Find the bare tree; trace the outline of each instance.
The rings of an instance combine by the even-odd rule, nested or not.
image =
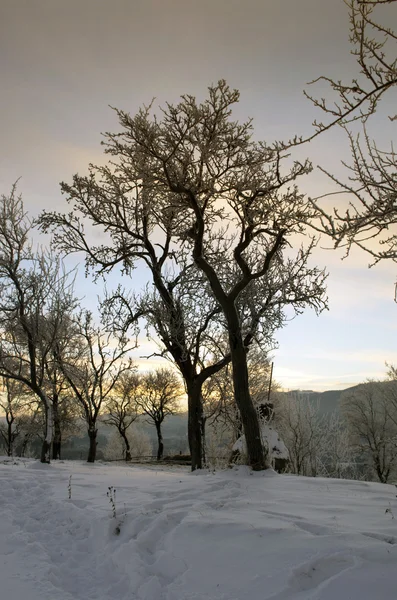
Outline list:
[[[95,325],[92,315],[89,311],[82,311],[75,321],[69,323],[70,327],[74,326],[74,347],[69,347],[68,352],[59,352],[56,356],[56,360],[80,407],[81,413],[86,422],[89,442],[88,462],[95,462],[97,443],[97,424],[103,405],[113,392],[123,373],[128,371],[133,367],[130,359],[125,360],[127,353],[131,350],[125,338],[115,343],[110,334],[102,332],[100,328]]]
[[[155,331],[160,347],[158,355],[172,359],[178,368],[183,378],[188,399],[188,436],[193,470],[201,467],[205,463],[204,446],[202,438],[203,424],[202,387],[207,380],[230,362],[230,353],[220,350],[224,338],[223,327],[219,321],[220,310],[208,292],[206,282],[197,276],[197,269],[192,265],[183,265],[177,272],[169,266],[157,274],[153,291],[146,289],[139,297],[120,288],[108,297],[101,306],[106,324],[118,335],[126,335],[130,327],[136,323],[137,318],[141,317],[145,318],[148,337],[152,339],[151,331]]]
[[[133,422],[132,426],[127,429],[126,434],[128,442],[128,450],[132,458],[143,460],[151,458],[153,453],[152,443],[148,434],[137,424]],[[122,459],[126,460],[126,444],[116,429],[109,437],[108,442],[104,450],[105,458],[108,460],[118,460]]]
[[[357,448],[352,445],[349,432],[345,418],[337,411],[331,413],[321,412],[321,405],[303,394],[280,394],[276,402],[275,424],[283,439],[289,451],[289,466],[291,471],[300,475],[345,478],[351,479],[364,476],[364,471],[360,467]]]
[[[70,346],[74,346],[76,339],[73,333],[74,329],[71,314],[63,315],[58,320],[58,315],[55,311],[55,314],[48,315],[46,319],[46,327],[55,328],[58,332],[57,339],[50,351],[45,358],[44,364],[46,379],[46,388],[52,403],[53,427],[52,456],[53,460],[60,459],[62,442],[64,437],[77,429],[76,422],[77,411],[76,402],[73,392],[65,376],[60,367],[61,356],[69,354]]]
[[[63,184],[62,188],[77,210],[96,224],[101,224],[110,234],[113,244],[94,248],[89,245],[78,217],[47,214],[42,219],[43,229],[57,228],[55,244],[68,251],[86,251],[88,266],[99,264],[104,271],[120,263],[129,272],[135,257],[143,258],[151,270],[156,287],[163,301],[171,305],[168,292],[158,280],[158,275],[167,258],[189,256],[208,281],[213,297],[220,308],[227,327],[234,381],[234,389],[246,436],[250,463],[253,468],[261,469],[267,467],[256,412],[250,397],[244,337],[242,326],[243,314],[238,305],[243,297],[253,325],[253,336],[261,324],[279,314],[283,307],[291,304],[298,312],[308,305],[320,311],[324,306],[324,272],[306,265],[315,243],[314,239],[287,257],[284,250],[302,233],[315,212],[312,206],[297,189],[295,180],[311,170],[311,164],[296,162],[283,173],[284,156],[278,148],[253,141],[252,121],[240,124],[231,120],[232,107],[239,99],[239,93],[221,80],[218,85],[210,87],[208,100],[199,105],[192,96],[183,96],[178,106],[166,105],[161,120],[151,115],[151,107],[144,107],[134,118],[124,111],[116,111],[124,131],[119,134],[106,134],[105,149],[116,161],[105,167],[92,167],[89,178],[76,176],[72,185]],[[148,239],[147,232],[163,232],[164,240],[155,246]]]
[[[63,268],[59,257],[45,252],[34,252],[29,237],[32,226],[24,211],[21,197],[17,197],[15,185],[8,196],[2,195],[0,202],[0,376],[18,381],[28,387],[39,399],[43,407],[46,423],[46,433],[42,448],[41,462],[49,462],[51,445],[53,437],[53,412],[52,399],[48,392],[46,364],[61,333],[63,320],[74,309],[73,282]]]
[[[123,442],[125,449],[124,455],[126,461],[131,461],[131,451],[128,433],[129,429],[139,416],[138,409],[137,400],[139,392],[141,378],[132,366],[130,371],[126,371],[121,374],[117,381],[112,394],[106,401],[106,407],[107,415],[104,422],[117,428],[117,430]]]
[[[368,382],[342,394],[341,403],[342,412],[347,422],[353,446],[368,456],[376,475],[380,482],[387,483],[393,468],[397,460],[397,426],[396,411],[397,405],[390,404],[389,392],[391,387],[396,387],[394,382]],[[396,388],[394,394],[397,399]]]
[[[182,393],[180,382],[177,376],[173,370],[163,368],[146,374],[142,376],[137,404],[141,413],[147,416],[148,422],[155,426],[158,441],[157,460],[163,459],[164,445],[161,427],[164,420],[167,416],[175,414],[179,411],[179,405]]]

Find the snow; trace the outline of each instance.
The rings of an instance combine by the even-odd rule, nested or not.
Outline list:
[[[269,450],[271,459],[278,458],[288,460],[289,458],[289,453],[287,448],[277,432],[274,428],[264,422],[261,426],[261,438],[263,443]],[[245,439],[245,435],[242,435],[235,443],[232,448],[232,451],[238,451],[245,455],[247,451]]]
[[[218,472],[191,474],[184,468],[155,468],[99,463],[92,465],[76,462],[42,465],[34,460],[17,460],[0,463],[0,597],[9,600],[352,600],[390,600],[397,597],[397,502],[395,486],[364,482],[278,475],[271,471],[253,474],[244,466]],[[112,518],[112,510],[107,493],[112,485],[116,490],[116,518]],[[68,498],[68,484],[71,475],[71,499]]]

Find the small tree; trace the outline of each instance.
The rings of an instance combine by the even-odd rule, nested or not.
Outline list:
[[[118,433],[124,445],[124,456],[126,461],[130,461],[132,456],[131,453],[130,438],[128,434],[131,426],[139,416],[137,401],[139,392],[140,378],[135,369],[131,369],[131,371],[126,371],[121,374],[114,388],[112,395],[107,399],[106,406],[107,415],[104,422],[117,428]]]
[[[132,365],[131,360],[123,360],[131,349],[128,345],[125,338],[114,343],[110,335],[102,332],[101,328],[95,326],[92,315],[89,311],[82,311],[76,320],[69,323],[70,328],[74,328],[74,347],[69,347],[68,352],[59,352],[56,356],[56,360],[80,407],[81,413],[86,422],[89,441],[89,449],[87,462],[95,462],[98,431],[97,427],[98,419],[104,404],[114,391],[116,385],[123,373],[130,370]]]
[[[128,440],[128,448],[132,457],[139,459],[146,459],[152,456],[153,449],[151,441],[147,433],[135,423],[126,431],[126,436]],[[105,457],[108,460],[117,460],[122,458],[126,461],[126,449],[127,447],[124,440],[117,431],[114,431],[110,437],[104,451]]]
[[[146,416],[149,423],[155,426],[158,441],[157,460],[163,459],[164,445],[161,427],[164,420],[167,416],[175,414],[179,411],[179,405],[182,394],[180,382],[175,372],[170,369],[161,368],[153,372],[149,372],[142,377],[137,404],[140,412]]]

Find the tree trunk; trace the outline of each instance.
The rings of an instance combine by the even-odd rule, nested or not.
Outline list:
[[[50,463],[51,447],[53,435],[53,416],[52,405],[49,399],[46,396],[43,400],[45,415],[45,435],[42,446],[40,459],[41,463]]]
[[[88,430],[89,442],[89,450],[88,455],[87,462],[92,463],[94,463],[96,458],[97,440],[96,442],[97,434],[98,430],[96,429],[94,424],[94,426],[90,426]]]
[[[376,473],[380,482],[383,483],[387,483],[388,477],[388,471],[386,471],[386,473],[384,468],[382,468],[380,459],[378,455],[374,456],[374,461]]]
[[[228,324],[228,329],[233,375],[234,392],[235,400],[239,410],[243,427],[246,442],[249,465],[255,470],[263,470],[268,468],[264,449],[262,443],[258,415],[251,398],[249,388],[249,381],[246,349],[244,345],[242,335],[238,314],[234,303],[225,314]]]
[[[203,465],[206,465],[207,461],[206,460],[206,424],[207,418],[203,415],[202,414],[201,423],[201,428],[200,426],[201,431],[201,435],[202,453],[201,451],[202,457],[202,461]]]
[[[236,437],[236,441],[244,433],[243,429],[241,417],[239,412],[240,411],[236,409],[235,416],[235,425],[234,429]]]
[[[61,428],[59,411],[58,402],[58,398],[53,397],[53,413],[54,431],[54,435],[52,445],[52,459],[57,460],[61,458]]]
[[[41,455],[40,459],[41,463],[50,463],[51,444],[49,443],[48,442],[46,438],[43,441],[41,451]]]
[[[202,424],[203,414],[203,410],[201,390],[201,385],[197,382],[187,382],[186,380],[188,400],[188,439],[191,457],[191,470],[201,469],[203,465]]]
[[[52,459],[55,460],[60,460],[61,458],[61,439],[57,439],[57,437],[55,433],[52,448]]]
[[[51,446],[52,445],[48,443],[46,439],[44,439],[41,448],[40,462],[45,463],[50,463]]]
[[[125,431],[119,429],[119,432],[124,442],[125,446],[125,461],[127,462],[131,461],[132,457],[131,454],[130,445]]]
[[[180,370],[186,386],[188,401],[188,436],[189,446],[192,462],[192,471],[202,468],[201,418],[203,413],[201,392],[202,382],[197,382],[196,377],[197,373],[192,361],[189,350],[186,343],[186,332],[183,312],[174,298],[172,294],[165,284],[158,269],[152,268],[154,284],[165,304],[170,309],[171,339],[178,342],[170,344],[165,343],[172,355],[175,362]]]
[[[160,461],[163,457],[164,447],[162,434],[161,429],[161,423],[157,422],[155,424],[156,428],[158,443],[157,460]]]
[[[12,428],[13,420],[10,421],[9,422],[7,418],[7,441],[6,452],[8,457],[11,457],[13,452],[13,439]]]

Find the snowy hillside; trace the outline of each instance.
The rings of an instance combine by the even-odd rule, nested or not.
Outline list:
[[[42,465],[36,461],[0,464],[0,597],[9,600],[373,600],[389,600],[397,597],[397,503],[395,487],[373,483],[279,476],[271,472],[252,474],[243,467],[218,473],[190,474],[184,468],[162,469],[99,464],[69,463]],[[116,487],[114,519],[111,499]]]

